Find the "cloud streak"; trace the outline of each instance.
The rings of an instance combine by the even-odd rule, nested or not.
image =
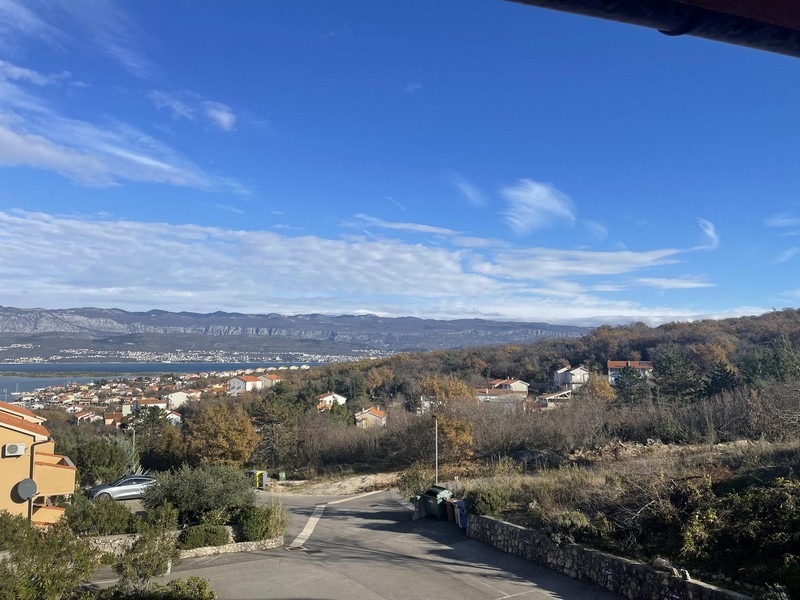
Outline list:
[[[571,199],[551,185],[528,179],[521,179],[515,184],[501,189],[501,194],[506,201],[507,206],[502,215],[504,221],[516,235],[524,235],[534,230],[549,227],[557,223],[573,224],[576,218]]]
[[[385,238],[353,238],[331,239],[313,235],[290,235],[269,231],[248,231],[205,226],[150,223],[13,211],[0,213],[0,237],[4,250],[0,257],[0,274],[6,286],[5,303],[18,306],[68,307],[93,305],[138,310],[156,307],[173,310],[267,312],[293,313],[310,312],[346,313],[365,309],[390,316],[413,315],[437,318],[476,316],[559,322],[586,322],[590,320],[659,319],[688,318],[692,311],[640,305],[631,301],[603,297],[603,293],[616,294],[624,287],[614,278],[674,262],[680,251],[671,249],[636,252],[563,251],[543,248],[510,251],[501,247],[448,248]],[[697,278],[642,278],[637,284],[672,289],[708,286]],[[380,223],[406,231],[406,224]],[[125,231],[125,243],[120,243],[118,231]]]
[[[716,230],[714,225],[709,221],[701,218],[697,218],[698,224],[707,238],[709,243],[695,247],[696,250],[711,250],[719,247],[720,237]]]
[[[451,174],[449,179],[452,184],[464,197],[468,202],[470,204],[474,206],[482,206],[486,204],[486,201],[484,195],[478,187],[459,174],[454,173]]]
[[[37,89],[52,82],[54,78],[4,61],[0,70],[0,166],[25,166],[54,171],[79,183],[95,186],[113,186],[125,181],[156,183],[213,191],[244,192],[244,186],[232,180],[208,174],[172,148],[138,128],[123,122],[107,119],[101,123],[95,123],[62,115],[50,100],[32,92],[30,85]]]

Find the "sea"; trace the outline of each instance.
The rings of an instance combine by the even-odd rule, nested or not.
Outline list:
[[[283,363],[277,362],[245,363],[179,362],[169,363],[147,362],[137,363],[60,363],[0,364],[0,400],[10,400],[17,392],[24,393],[51,386],[62,386],[74,383],[91,383],[100,379],[131,378],[143,375],[201,373],[228,371],[298,365],[302,363]]]

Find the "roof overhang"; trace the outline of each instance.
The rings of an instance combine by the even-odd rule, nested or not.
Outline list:
[[[735,44],[796,57],[800,57],[800,4],[795,0],[774,0],[766,1],[744,0],[509,0],[518,3],[558,10],[648,27],[670,36],[689,35]]]

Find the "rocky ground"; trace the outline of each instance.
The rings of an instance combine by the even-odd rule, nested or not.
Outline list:
[[[307,495],[333,496],[357,494],[376,490],[389,489],[394,486],[398,473],[376,473],[378,474],[357,475],[333,479],[321,479],[310,481],[294,482],[296,481],[273,483],[273,490],[285,493],[293,493]]]

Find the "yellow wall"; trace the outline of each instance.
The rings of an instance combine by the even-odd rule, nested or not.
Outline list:
[[[46,496],[73,494],[75,489],[76,470],[69,460],[62,456],[54,454],[54,442],[49,441],[33,446],[35,435],[16,431],[0,425],[0,510],[28,517],[28,501],[22,501],[15,493],[15,488],[20,481],[31,477],[31,452],[35,452],[33,478],[37,486],[37,493],[33,502],[42,502]],[[18,457],[6,457],[2,449],[8,443],[17,443],[26,444],[25,453]],[[50,522],[60,510],[39,510],[42,522]]]
[[[34,436],[11,430],[0,426],[0,451],[5,444],[12,443],[22,443],[26,445],[25,455],[18,457],[5,457],[0,453],[0,510],[6,510],[11,513],[28,516],[28,503],[19,501],[11,496],[14,486],[20,481],[30,477],[31,457],[31,445],[34,441]]]

